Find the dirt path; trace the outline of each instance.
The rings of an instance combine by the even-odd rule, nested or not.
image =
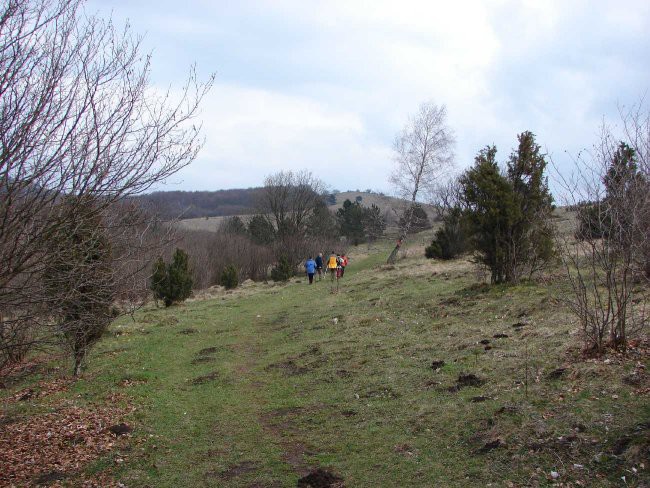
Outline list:
[[[264,350],[261,343],[264,334],[269,332],[258,325],[254,334],[248,336],[236,346],[236,350],[241,353],[242,362],[235,368],[243,391],[256,412],[258,421],[272,443],[281,450],[281,458],[295,473],[301,477],[305,476],[310,472],[310,468],[303,458],[311,452],[306,444],[299,440],[299,432],[295,427],[292,419],[300,413],[300,409],[282,408],[270,411],[265,410],[268,403],[265,393],[266,383],[260,380],[256,371],[259,367]]]

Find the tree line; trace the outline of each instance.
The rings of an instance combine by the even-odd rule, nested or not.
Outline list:
[[[188,288],[201,289],[216,285],[234,288],[247,279],[258,281],[268,280],[285,281],[300,272],[302,264],[307,257],[334,250],[343,253],[347,246],[373,242],[383,236],[386,228],[386,221],[377,205],[363,206],[359,200],[346,200],[335,214],[327,206],[330,194],[324,183],[308,171],[282,171],[266,177],[254,206],[255,214],[246,217],[234,216],[226,218],[215,232],[183,230],[179,232],[178,249],[172,254],[170,246],[164,259],[160,258],[155,266],[150,284],[155,296],[168,306],[189,296]]]
[[[161,219],[168,220],[180,218],[193,218],[238,215],[254,213],[255,206],[261,192],[262,188],[249,188],[247,189],[235,189],[212,191],[157,191],[136,197],[136,201],[146,208],[154,208]]]

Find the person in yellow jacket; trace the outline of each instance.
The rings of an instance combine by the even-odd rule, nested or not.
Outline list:
[[[334,292],[334,280],[337,279],[337,289],[338,287],[338,275],[337,271],[338,265],[338,261],[336,255],[333,250],[327,260],[327,271],[330,275],[331,285],[331,291]]]

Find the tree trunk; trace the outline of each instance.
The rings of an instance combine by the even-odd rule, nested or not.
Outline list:
[[[387,260],[387,264],[393,264],[396,262],[398,253],[400,249],[401,245],[398,243],[394,248]]]

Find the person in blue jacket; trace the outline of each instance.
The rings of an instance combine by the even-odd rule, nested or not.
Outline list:
[[[313,284],[313,279],[316,269],[316,262],[312,259],[311,255],[308,260],[305,263],[305,267],[309,280],[309,284]]]
[[[323,257],[322,253],[319,253],[315,259],[316,267],[316,271],[318,275],[318,281],[322,280],[323,268]]]

